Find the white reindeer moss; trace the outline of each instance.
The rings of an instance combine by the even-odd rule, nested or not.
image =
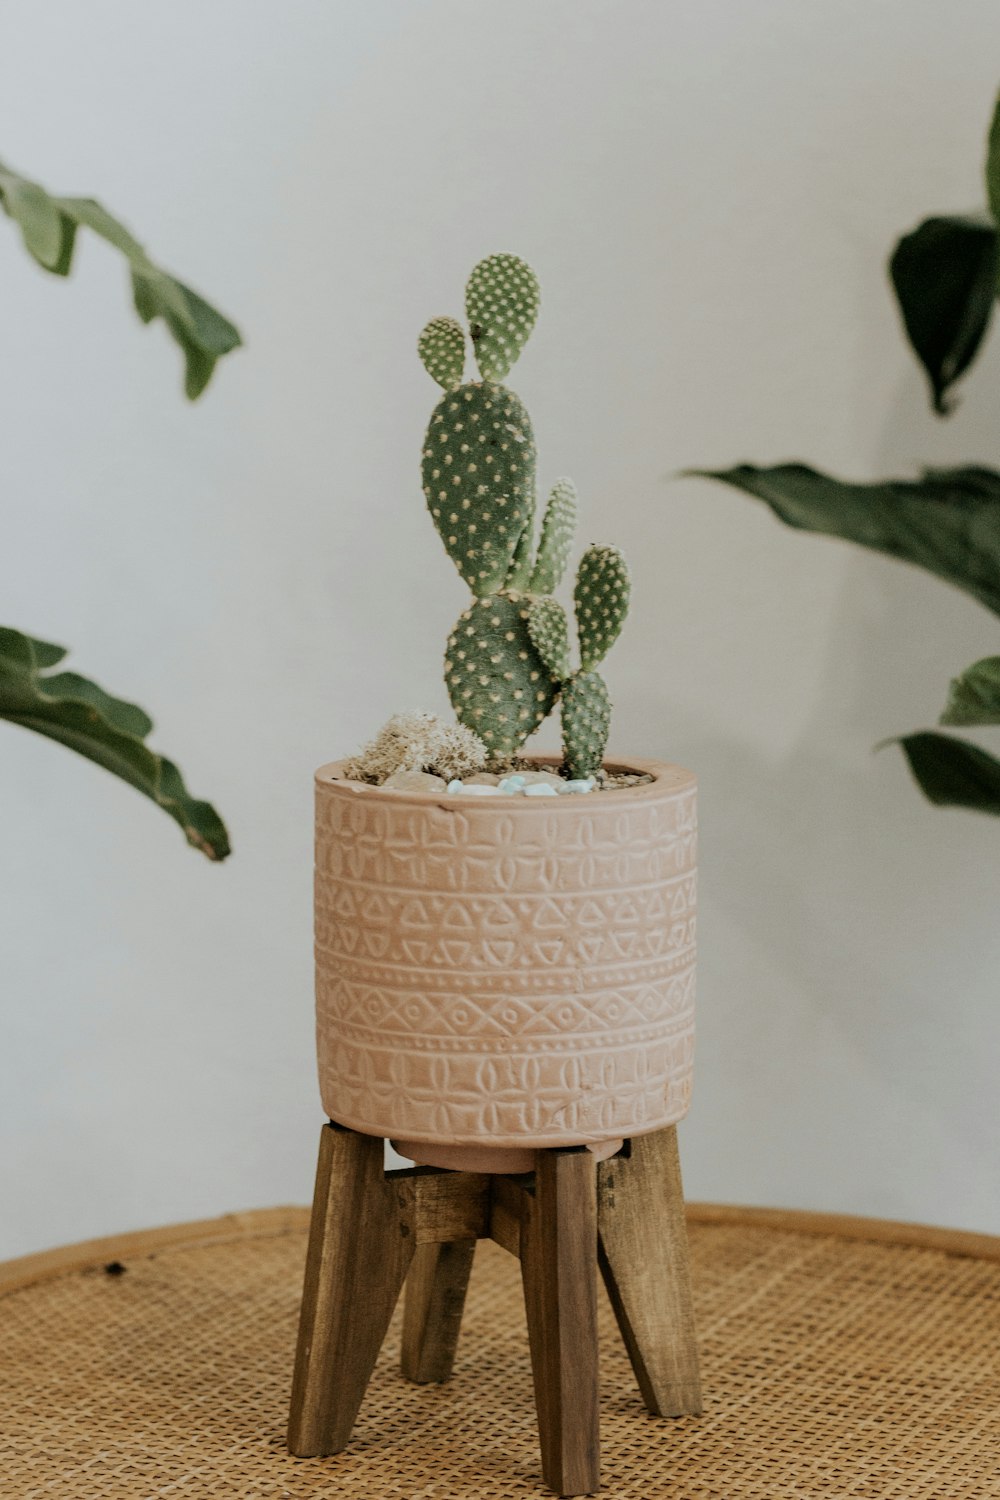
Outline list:
[[[415,711],[394,715],[363,750],[346,764],[345,773],[349,779],[380,785],[397,771],[421,771],[442,777],[446,782],[472,775],[484,769],[487,762],[487,747],[472,730],[459,723],[448,722],[431,713]]]

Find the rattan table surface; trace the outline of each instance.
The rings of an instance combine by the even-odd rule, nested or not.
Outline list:
[[[75,1246],[0,1266],[0,1498],[7,1500],[436,1500],[534,1500],[543,1495],[517,1262],[489,1241],[479,1246],[454,1376],[445,1386],[412,1386],[398,1374],[398,1312],[346,1453],[328,1459],[292,1460],[283,1445],[307,1224],[305,1209],[274,1209]],[[782,1500],[786,1497],[861,1497],[872,1500],[987,1500],[1000,1496],[1000,1239],[826,1216],[694,1206],[690,1211],[692,1266],[706,1402],[703,1416],[663,1422],[645,1414],[607,1306],[602,1309],[602,1494],[609,1500]]]

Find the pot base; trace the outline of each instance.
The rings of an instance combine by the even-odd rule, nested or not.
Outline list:
[[[455,1145],[393,1138],[390,1143],[399,1154],[421,1165],[466,1172],[505,1175],[523,1174],[534,1170],[536,1151],[532,1148],[508,1148],[485,1145]],[[586,1149],[593,1154],[595,1161],[602,1161],[612,1156],[622,1148],[623,1140],[619,1138],[588,1145]]]

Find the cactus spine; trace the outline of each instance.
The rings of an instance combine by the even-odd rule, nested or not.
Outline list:
[[[591,546],[580,561],[574,592],[581,667],[571,670],[567,613],[552,595],[564,577],[577,517],[576,491],[570,479],[559,479],[548,496],[536,550],[534,540],[536,450],[530,418],[519,397],[502,383],[532,331],[539,307],[538,279],[524,262],[511,255],[492,255],[474,267],[466,289],[466,309],[480,380],[463,383],[466,347],[463,327],[452,317],[433,318],[419,335],[418,350],[427,371],[445,389],[432,414],[423,448],[422,481],[428,508],[446,550],[475,597],[450,634],[445,656],[445,681],[458,719],[480,737],[496,764],[511,758],[563,696],[563,747],[570,775],[584,778],[600,769],[610,724],[610,702],[605,684],[595,669],[619,634],[628,609],[629,579],[623,556],[613,547]]]

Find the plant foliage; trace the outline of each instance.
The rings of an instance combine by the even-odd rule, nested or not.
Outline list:
[[[6,627],[0,627],[0,717],[56,740],[107,769],[149,797],[181,826],[189,843],[214,860],[224,860],[230,848],[225,827],[211,804],[191,798],[176,765],[144,744],[153,724],[143,709],[113,697],[91,681],[71,671],[51,672],[66,654],[65,650]],[[129,231],[94,199],[58,197],[0,163],[0,206],[20,228],[25,247],[41,267],[55,275],[67,276],[71,269],[78,228],[85,226],[123,253],[129,263],[135,308],[144,323],[162,317],[185,355],[185,393],[193,401],[205,390],[218,359],[241,344],[240,332],[198,294],[156,265]]]
[[[40,266],[55,275],[67,276],[71,270],[78,228],[86,227],[124,254],[130,270],[135,309],[145,324],[162,317],[185,358],[185,392],[194,401],[207,387],[218,359],[240,346],[241,336],[233,324],[190,288],[155,264],[132,234],[98,202],[92,198],[58,197],[0,163],[0,206],[20,227],[25,247]]]
[[[960,588],[996,614],[1000,614],[1000,473],[978,465],[925,470],[919,478],[853,483],[817,471],[799,462],[766,467],[742,464],[723,470],[688,471],[720,481],[762,500],[789,526],[842,538],[922,568]],[[1000,102],[998,98],[989,134],[986,167],[987,213],[930,217],[899,241],[890,259],[889,270],[909,340],[929,379],[933,411],[945,416],[954,407],[948,393],[975,358],[990,323],[1000,267]],[[918,784],[932,802],[1000,816],[1000,762],[979,747],[952,736],[924,730],[886,743],[899,743]],[[947,726],[1000,725],[1000,656],[979,660],[952,681],[940,724]]]
[[[223,860],[230,851],[226,829],[212,805],[191,797],[175,764],[152,750],[144,743],[154,724],[140,707],[109,695],[95,683],[69,670],[53,671],[66,655],[64,648],[28,636],[16,630],[0,627],[0,717],[56,740],[108,770],[150,798],[180,825],[189,843],[213,860]]]

